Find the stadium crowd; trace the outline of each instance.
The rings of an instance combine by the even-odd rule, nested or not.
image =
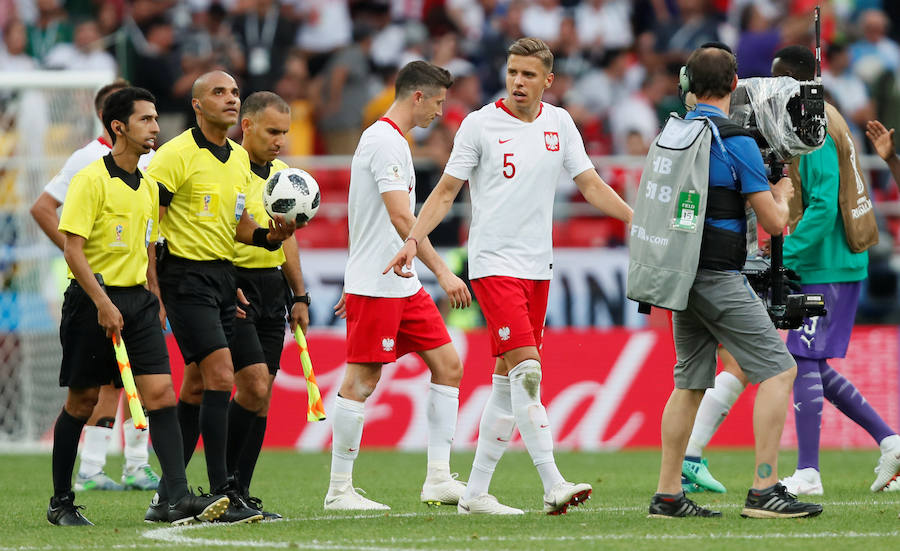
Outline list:
[[[450,91],[445,114],[434,128],[413,133],[415,153],[444,165],[454,133],[467,113],[502,94],[506,48],[522,35],[540,37],[554,49],[557,79],[544,101],[567,108],[582,131],[589,155],[644,154],[668,112],[681,109],[676,90],[677,73],[690,51],[704,42],[717,39],[736,48],[740,77],[769,76],[769,59],[780,45],[812,41],[812,0],[447,0],[212,0],[122,0],[103,2],[88,0],[0,0],[0,26],[3,32],[0,71],[43,68],[112,70],[157,96],[164,142],[189,125],[189,86],[200,74],[218,67],[239,77],[242,95],[272,89],[291,103],[293,116],[288,155],[352,154],[361,131],[391,104],[396,70],[412,59],[425,59],[450,70],[457,81]],[[882,0],[824,1],[824,80],[834,103],[846,115],[859,143],[866,143],[861,129],[866,121],[876,117],[890,127],[900,126],[897,75],[900,64],[900,5]]]

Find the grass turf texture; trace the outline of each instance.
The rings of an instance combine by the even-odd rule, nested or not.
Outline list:
[[[691,549],[807,549],[828,544],[836,549],[894,549],[900,532],[900,493],[873,494],[868,491],[878,451],[823,451],[821,464],[826,495],[817,498],[826,508],[818,519],[768,520],[742,519],[739,515],[751,477],[753,459],[751,451],[714,451],[708,454],[712,473],[730,489],[728,494],[691,494],[698,503],[720,509],[724,515],[721,519],[646,519],[647,508],[658,477],[658,450],[609,453],[556,453],[558,464],[568,480],[590,482],[594,487],[593,499],[566,515],[552,518],[541,513],[542,491],[538,477],[526,452],[507,452],[495,474],[491,490],[505,504],[525,509],[526,516],[514,518],[457,515],[454,507],[429,508],[418,501],[425,468],[425,454],[364,450],[355,464],[354,484],[367,490],[369,497],[391,505],[391,512],[325,513],[322,505],[328,482],[330,454],[262,453],[252,493],[263,498],[266,508],[284,514],[286,521],[240,526],[202,525],[185,529],[143,523],[142,518],[153,492],[80,492],[75,499],[96,527],[64,528],[48,525],[45,514],[51,492],[50,455],[0,455],[0,485],[8,507],[0,519],[0,550],[177,549],[467,549],[496,551],[502,549],[657,549],[668,543]],[[187,470],[191,483],[206,486],[201,451]],[[450,464],[465,479],[472,461],[472,453],[455,453]],[[784,452],[779,459],[783,476],[791,473],[797,454]],[[121,457],[111,457],[105,470],[115,477],[121,470]]]

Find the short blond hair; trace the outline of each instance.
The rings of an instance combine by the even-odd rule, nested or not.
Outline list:
[[[546,43],[542,39],[527,37],[516,40],[508,49],[508,54],[512,55],[536,57],[541,61],[548,73],[552,72],[554,56]]]

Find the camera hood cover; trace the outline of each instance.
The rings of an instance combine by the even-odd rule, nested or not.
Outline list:
[[[761,149],[769,149],[776,159],[785,161],[818,149],[824,142],[826,131],[823,91],[821,84],[813,82],[801,82],[786,76],[780,77],[740,79],[731,99],[730,118],[751,131]]]

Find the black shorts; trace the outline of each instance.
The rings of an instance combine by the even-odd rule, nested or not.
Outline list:
[[[169,323],[181,352],[186,363],[199,362],[218,349],[227,348],[232,335],[235,317],[236,287],[234,268],[231,262],[222,260],[210,261],[194,261],[168,254],[159,268],[159,284]]]
[[[230,346],[235,371],[254,364],[266,363],[271,375],[275,375],[279,368],[284,342],[289,300],[291,293],[282,271],[278,268],[248,269],[236,268],[237,284],[251,304],[241,306],[247,313],[246,319],[236,319],[234,333]]]
[[[98,311],[92,300],[76,281],[73,279],[65,293],[60,328],[60,338],[62,346],[62,359],[59,382],[61,387],[84,388],[98,387],[113,382],[120,388],[122,384],[111,339],[107,338],[104,330],[98,323]],[[168,353],[159,319],[159,304],[157,297],[141,286],[131,287],[106,287],[107,294],[123,316],[124,324],[122,335],[134,375],[170,374]]]

